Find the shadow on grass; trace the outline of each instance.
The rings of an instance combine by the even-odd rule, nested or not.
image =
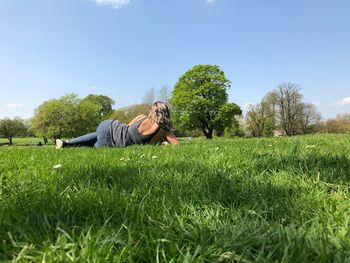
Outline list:
[[[32,178],[18,183],[14,182],[2,193],[3,197],[0,231],[6,241],[7,231],[16,239],[39,244],[49,236],[51,237],[57,227],[68,229],[75,228],[79,229],[88,225],[101,226],[108,221],[112,226],[119,227],[123,224],[140,225],[145,219],[145,213],[161,219],[162,209],[166,208],[170,214],[182,214],[183,206],[188,205],[196,206],[200,208],[204,206],[219,206],[238,210],[242,208],[264,210],[271,214],[269,220],[277,220],[289,213],[290,206],[293,201],[293,195],[297,193],[298,189],[290,187],[285,188],[268,183],[245,181],[243,177],[232,178],[227,174],[214,171],[202,165],[191,165],[191,174],[182,178],[188,164],[179,162],[168,167],[161,175],[153,167],[144,164],[141,171],[137,166],[130,165],[125,167],[105,168],[101,166],[92,166],[67,173],[59,174],[45,182],[38,179]],[[278,208],[279,212],[271,212],[273,207]]]
[[[144,164],[140,167],[135,164],[129,164],[124,166],[108,167],[93,165],[72,169],[69,173],[63,172],[45,182],[34,178],[27,181],[28,185],[8,185],[8,190],[3,191],[2,207],[0,211],[0,234],[2,242],[0,246],[0,258],[9,259],[13,253],[19,253],[19,248],[14,244],[27,243],[40,247],[48,243],[55,243],[62,229],[70,235],[78,235],[91,227],[98,228],[107,226],[115,231],[124,226],[133,231],[134,241],[150,233],[154,236],[179,228],[171,217],[175,215],[182,216],[186,207],[190,206],[202,211],[209,208],[234,210],[244,215],[255,213],[269,223],[277,223],[298,215],[294,205],[305,190],[297,186],[275,184],[270,181],[256,180],[242,176],[232,176],[232,170],[224,171],[200,164],[187,163],[176,161],[159,169],[153,165]],[[350,161],[344,157],[310,156],[305,157],[281,158],[266,164],[266,157],[259,160],[250,167],[256,173],[270,171],[299,171],[305,173],[319,171],[328,176],[327,180],[332,182],[339,181],[349,182]],[[130,232],[124,235],[124,240],[130,240]],[[194,219],[189,223],[196,224]]]

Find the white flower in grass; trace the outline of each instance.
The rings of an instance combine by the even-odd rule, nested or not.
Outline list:
[[[270,144],[267,146],[271,147],[274,145]]]
[[[54,169],[58,169],[62,167],[62,164],[57,164],[53,166]]]
[[[232,259],[234,255],[234,253],[232,252],[225,252],[223,253],[219,256],[219,257],[218,261],[221,262],[226,262],[232,260]]]
[[[257,213],[253,210],[248,210],[248,213],[251,215],[256,215]]]
[[[140,158],[144,158],[145,156],[143,153],[140,157]]]
[[[306,148],[316,148],[316,145],[307,145]]]
[[[154,155],[153,157],[152,155],[152,159],[156,159],[158,157]]]

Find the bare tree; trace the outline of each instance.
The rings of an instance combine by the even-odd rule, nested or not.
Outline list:
[[[261,103],[249,106],[249,109],[246,116],[246,121],[248,129],[249,130],[251,131],[253,136],[256,137],[261,137],[263,134],[265,123],[266,116],[265,115],[264,108]]]
[[[120,108],[114,111],[110,116],[110,118],[115,119],[117,119],[125,123],[129,123],[134,117],[139,115],[142,114],[148,115],[150,110],[150,105],[144,104],[133,104],[135,105],[131,105],[124,107]]]
[[[170,100],[171,93],[169,87],[167,85],[163,85],[162,88],[159,89],[158,94],[158,100],[164,101],[167,102]]]
[[[302,110],[302,112],[299,117],[299,122],[300,132],[303,134],[307,133],[308,128],[312,125],[314,125],[320,121],[321,120],[321,116],[320,114],[317,110],[315,105],[311,103],[303,103],[301,104]]]
[[[158,90],[157,90],[153,87],[145,92],[142,103],[144,104],[151,105],[157,100],[167,102],[169,101],[171,96],[171,92],[170,88],[166,85],[164,85]]]
[[[266,109],[267,110],[269,115],[275,119],[275,117],[277,110],[277,95],[276,91],[272,91],[267,93],[262,100],[262,103],[265,105]]]
[[[155,102],[156,98],[156,91],[154,87],[152,87],[152,88],[146,91],[144,96],[143,99],[143,104],[151,105]]]
[[[260,136],[262,135],[267,136],[272,134],[275,129],[279,129],[283,133],[289,136],[299,134],[303,134],[311,131],[310,128],[320,121],[321,117],[320,113],[317,110],[315,105],[310,103],[304,103],[302,100],[302,96],[300,92],[300,88],[298,85],[291,83],[283,83],[275,90],[266,94],[260,103],[251,108],[247,116],[247,121],[248,127],[252,132],[254,136]]]
[[[260,103],[250,106],[246,116],[246,121],[248,129],[252,132],[252,135],[256,137],[267,136],[271,136],[275,127],[274,114],[274,108],[270,101],[265,100],[265,97]]]
[[[275,92],[276,94],[276,104],[277,108],[276,117],[277,122],[281,129],[283,129],[285,133],[289,136],[297,134],[299,121],[300,117],[299,116],[303,113],[302,102],[302,96],[300,92],[300,88],[297,84],[291,83],[284,83],[279,86]]]

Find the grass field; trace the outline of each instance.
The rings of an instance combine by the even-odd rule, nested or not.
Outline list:
[[[148,146],[137,146],[124,149],[87,149],[81,148],[57,150],[53,147],[0,147],[0,262],[12,261],[25,262],[202,262],[350,262],[350,135],[319,135],[291,138],[212,140],[197,140],[177,146],[156,147]]]
[[[13,144],[16,145],[26,146],[27,144],[30,145],[36,145],[41,141],[42,144],[44,144],[44,143],[43,139],[39,138],[29,137],[27,138],[14,138],[13,140]],[[0,145],[3,144],[7,144],[9,142],[8,139],[4,138],[0,138]],[[53,143],[50,139],[48,143],[49,144],[53,144]]]

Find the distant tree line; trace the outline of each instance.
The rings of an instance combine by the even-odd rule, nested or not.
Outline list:
[[[254,105],[250,105],[245,117],[247,131],[251,133],[251,135],[256,137],[267,136],[271,136],[277,133],[281,135],[293,136],[293,135],[310,133],[316,131],[316,124],[321,120],[321,116],[314,105],[303,101],[303,97],[300,92],[301,88],[297,85],[293,83],[285,83],[278,86],[277,89],[265,95],[261,102]]]
[[[334,118],[330,119],[317,123],[316,128],[317,131],[324,133],[350,133],[350,114],[341,114]]]
[[[114,110],[112,108],[114,101],[109,97],[102,95],[89,95],[81,100],[76,94],[69,94],[57,99],[53,99],[46,101],[37,108],[36,107],[34,117],[30,120],[24,120],[20,118],[11,119],[7,118],[0,121],[0,137],[4,137],[9,140],[9,144],[13,143],[13,137],[20,137],[35,136],[43,138],[44,142],[46,143],[48,139],[52,139],[72,137],[80,135],[83,133],[91,132],[96,128],[100,121],[111,115]]]
[[[321,121],[321,116],[314,104],[305,102],[301,93],[301,87],[293,83],[284,83],[265,95],[260,102],[249,106],[247,111],[243,114],[241,109],[237,104],[228,101],[227,91],[232,84],[225,76],[224,72],[217,65],[196,65],[180,77],[172,90],[165,85],[158,90],[153,87],[146,91],[141,103],[127,106],[117,109],[113,108],[115,101],[107,96],[90,94],[84,98],[80,98],[75,94],[69,94],[57,99],[52,99],[44,102],[35,109],[34,117],[30,120],[25,120],[18,118],[0,120],[0,136],[8,139],[11,145],[14,137],[35,136],[43,138],[45,143],[50,139],[54,140],[58,138],[69,138],[94,131],[100,122],[105,119],[112,118],[128,123],[136,116],[140,114],[147,115],[153,102],[159,100],[168,102],[171,108],[174,131],[178,136],[196,136],[203,135],[210,140],[214,136],[251,136],[258,137],[280,135],[292,136],[294,135],[321,132],[326,133],[343,133],[350,132],[350,114],[339,115],[334,119]]]

